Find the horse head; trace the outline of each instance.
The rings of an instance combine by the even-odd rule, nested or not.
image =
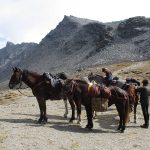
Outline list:
[[[105,78],[102,76],[97,74],[93,74],[92,71],[88,76],[88,78],[90,82],[94,81],[98,84],[100,85],[104,85],[105,83]]]
[[[13,69],[13,73],[10,79],[9,84],[10,85],[8,85],[10,89],[13,89],[16,85],[21,84],[22,77],[22,73],[23,73],[21,69],[16,67],[15,68],[11,68]]]

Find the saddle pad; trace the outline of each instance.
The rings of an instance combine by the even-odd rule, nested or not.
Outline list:
[[[92,109],[93,111],[102,112],[107,111],[108,107],[108,99],[104,98],[94,98],[96,97],[92,98],[91,105],[92,103]]]

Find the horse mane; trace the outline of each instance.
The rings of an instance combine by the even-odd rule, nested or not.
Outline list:
[[[42,76],[36,72],[30,71],[26,69],[24,70],[23,71],[23,75],[26,76],[29,74],[32,74],[34,76]]]
[[[94,75],[101,78],[104,78],[102,75],[96,74]]]
[[[58,78],[63,79],[61,80],[66,80],[68,78],[66,74],[63,72],[59,72],[61,73],[57,73],[55,76]]]
[[[76,82],[83,84],[87,84],[87,82],[83,80],[79,79],[75,79],[75,83]]]

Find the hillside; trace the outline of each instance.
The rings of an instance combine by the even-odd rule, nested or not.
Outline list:
[[[96,21],[87,19],[79,18],[72,16],[64,16],[64,19],[59,23],[55,29],[51,31],[43,38],[39,44],[31,43],[24,43],[15,45],[9,42],[6,47],[0,50],[0,82],[7,80],[10,76],[11,70],[11,66],[15,66],[40,72],[41,73],[45,71],[54,72],[58,72],[62,71],[72,73],[78,70],[96,66],[99,65],[114,64],[122,62],[130,62],[148,60],[150,59],[150,19],[143,17],[137,17],[131,18],[121,21],[107,23],[103,23]]]

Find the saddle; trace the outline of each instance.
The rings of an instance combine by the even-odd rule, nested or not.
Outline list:
[[[44,72],[43,75],[44,79],[48,81],[50,81],[50,82],[53,87],[57,87],[60,86],[61,82],[60,79],[55,76],[54,76],[51,74],[47,72]]]

